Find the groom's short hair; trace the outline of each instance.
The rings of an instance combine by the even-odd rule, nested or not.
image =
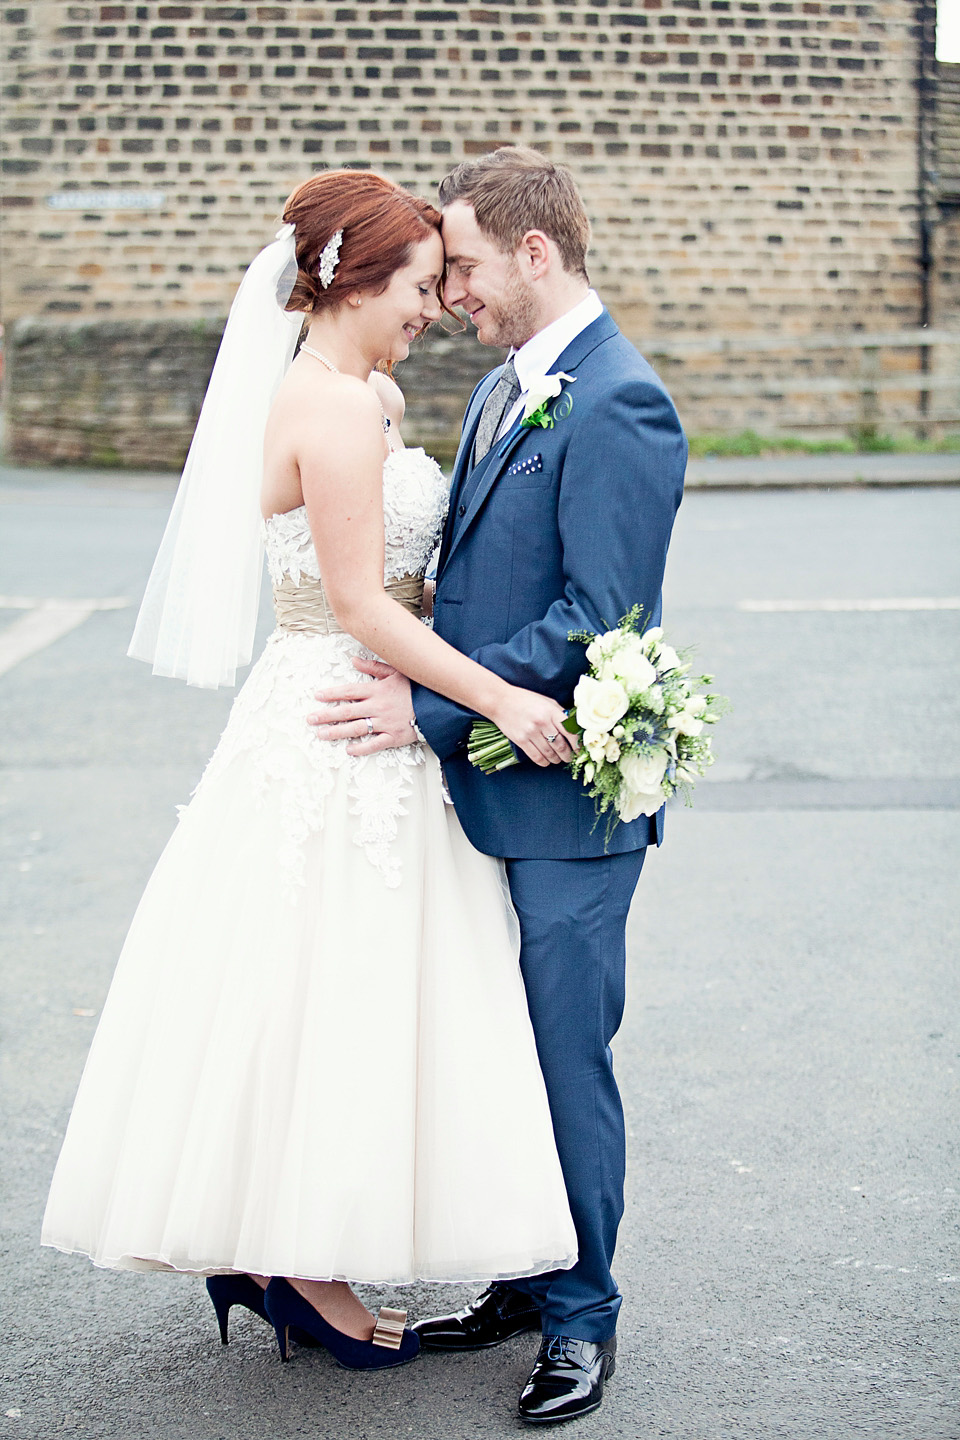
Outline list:
[[[587,279],[585,258],[590,239],[590,223],[570,171],[532,148],[505,145],[474,160],[463,161],[444,177],[438,189],[442,208],[460,199],[472,205],[478,225],[505,253],[514,254],[529,230],[539,230],[556,243],[565,270]]]

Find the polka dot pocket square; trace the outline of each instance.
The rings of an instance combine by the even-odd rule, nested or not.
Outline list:
[[[542,455],[538,453],[531,456],[526,456],[509,467],[505,473],[505,478],[515,476],[538,473],[543,470]]]

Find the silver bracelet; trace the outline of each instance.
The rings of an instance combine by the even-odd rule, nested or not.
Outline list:
[[[416,720],[416,716],[414,714],[409,722],[414,732],[416,739],[419,743],[426,744],[428,743],[425,736],[418,725]]]

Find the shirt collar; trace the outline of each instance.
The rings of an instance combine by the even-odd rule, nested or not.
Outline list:
[[[547,374],[563,352],[576,337],[603,313],[603,306],[594,290],[590,289],[585,297],[568,312],[539,332],[512,354],[522,394],[527,391],[532,379]]]

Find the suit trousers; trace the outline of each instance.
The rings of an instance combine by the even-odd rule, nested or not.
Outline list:
[[[610,1271],[624,1202],[625,1136],[622,1106],[614,1074],[610,1043],[622,1020],[625,996],[625,929],[629,908],[647,851],[642,849],[616,855],[574,860],[509,859],[504,863],[521,931],[520,961],[541,1068],[544,1074],[560,1161],[578,1238],[578,1261],[573,1268],[509,1282],[539,1303],[543,1332],[600,1343],[614,1335],[621,1298]]]

